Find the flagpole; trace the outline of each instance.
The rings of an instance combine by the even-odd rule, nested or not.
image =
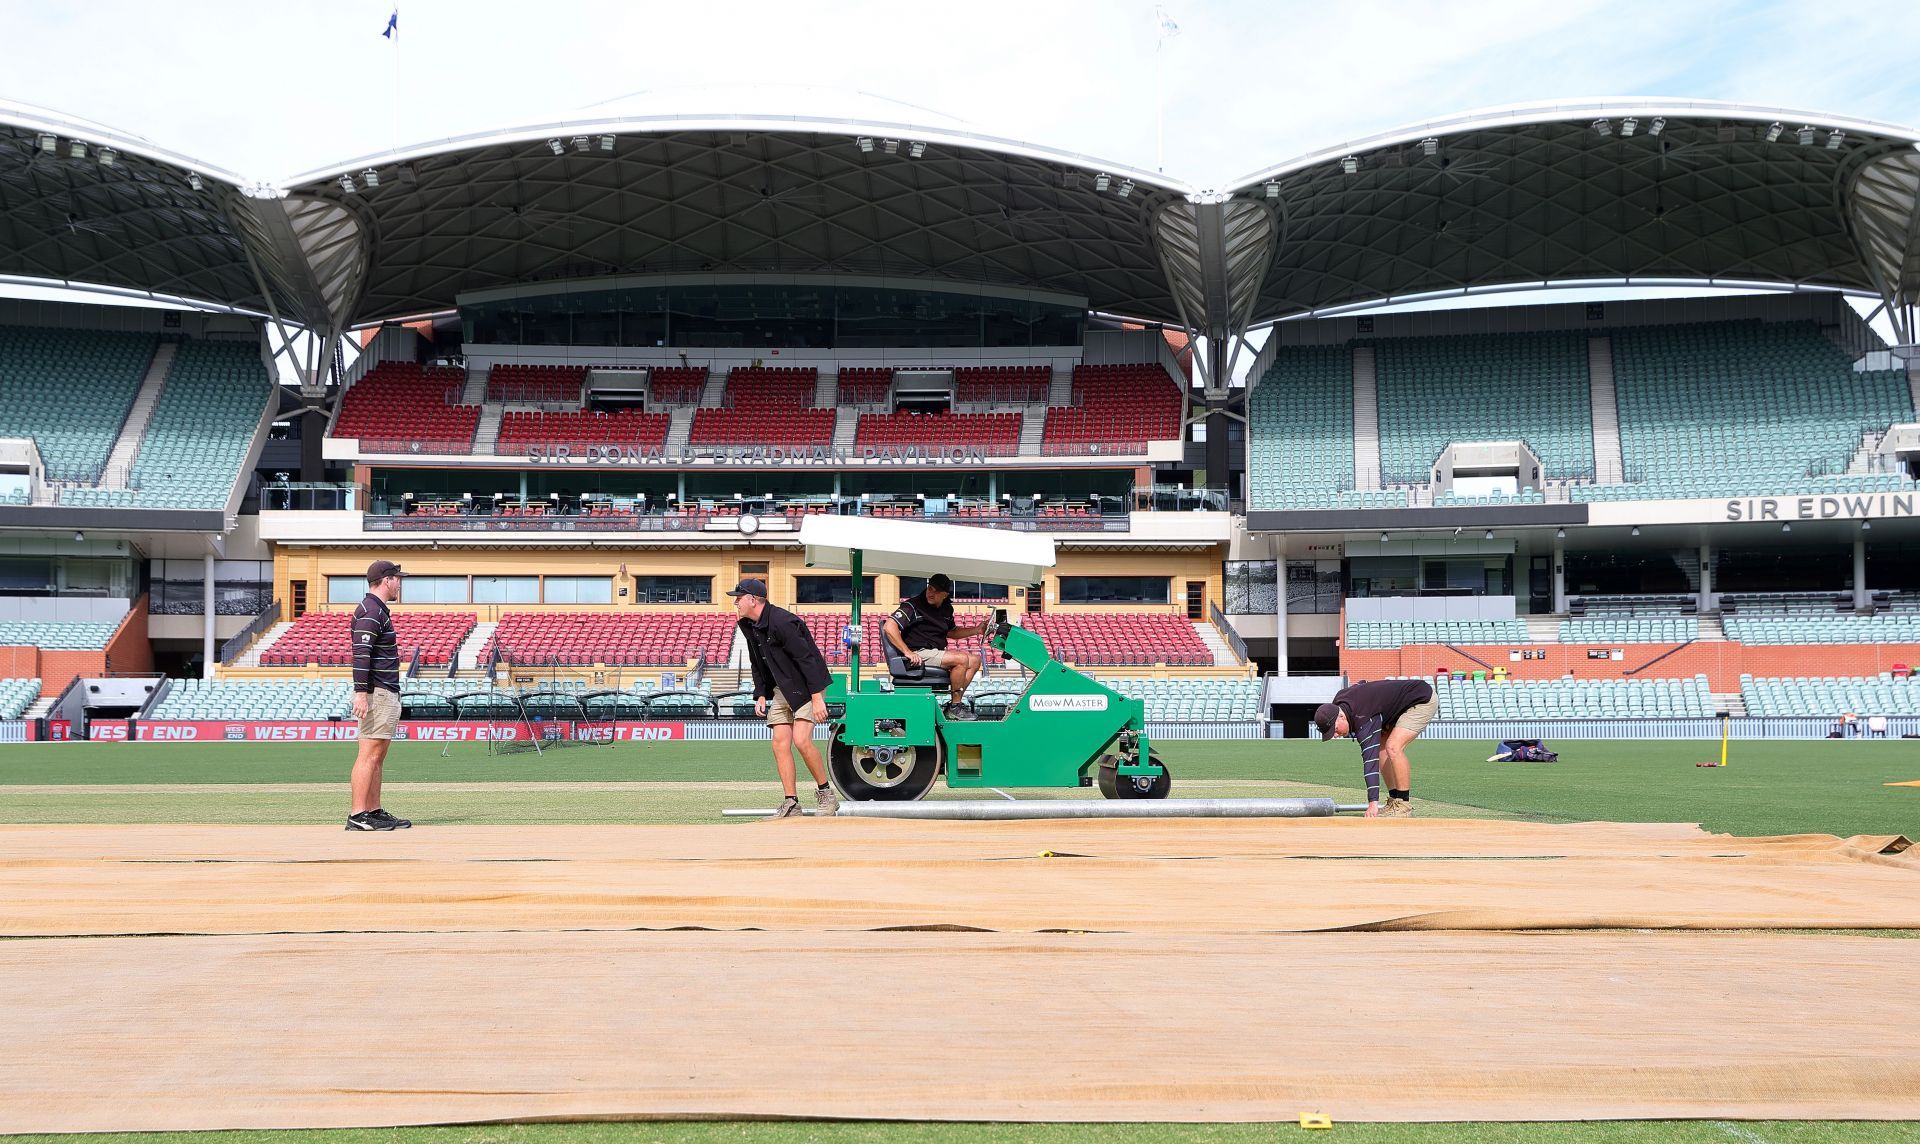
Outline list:
[[[1157,31],[1156,58],[1156,169],[1159,173],[1164,173],[1164,50],[1165,36]]]
[[[393,91],[391,120],[392,150],[398,152],[399,137],[398,126],[400,110],[400,36],[396,20],[392,26],[393,54]],[[393,11],[397,17],[397,4]]]

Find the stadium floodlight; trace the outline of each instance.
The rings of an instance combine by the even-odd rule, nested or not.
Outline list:
[[[84,159],[87,154],[87,146],[85,142],[78,139],[74,139],[69,141],[69,156],[73,159]]]
[[[1359,169],[1360,161],[1356,155],[1349,155],[1344,157],[1340,161],[1340,166],[1344,173],[1348,175],[1355,175]]]
[[[587,152],[590,148],[591,142],[586,135],[580,135],[573,137],[572,142],[576,151],[583,153]]]
[[[1786,533],[1791,533],[1791,527],[1790,523],[1783,523],[1781,532]]]
[[[1484,535],[1483,539],[1490,541],[1494,539],[1494,532],[1491,530],[1487,530]]]
[[[108,147],[102,147],[96,152],[96,157],[101,166],[111,168],[116,164],[119,156],[115,149]]]
[[[1655,116],[1650,121],[1648,129],[1649,136],[1659,136],[1665,128],[1666,122],[1665,117]]]
[[[1566,537],[1566,531],[1563,527],[1556,531],[1556,538],[1564,540]]]
[[[1432,157],[1438,154],[1440,143],[1438,139],[1434,137],[1429,137],[1421,141],[1421,150],[1423,155],[1427,157]]]
[[[1096,191],[1105,192],[1108,188],[1110,184],[1110,176],[1105,173],[1100,173],[1096,175],[1094,183]]]
[[[866,136],[860,136],[857,140],[857,145],[862,153],[871,153],[874,149],[874,142],[873,138]]]
[[[547,145],[553,155],[558,156],[564,154],[564,143],[558,138],[552,138],[548,140]]]
[[[203,190],[203,180],[197,173],[189,172],[187,179],[189,185],[192,191],[197,192]]]
[[[916,159],[923,157],[926,151],[926,143],[923,141],[910,141],[908,153],[910,157]]]
[[[1634,538],[1640,536],[1641,532],[1639,526],[1634,526],[1631,530],[1631,534]]]
[[[1276,181],[1269,181],[1264,185],[1265,197],[1270,200],[1277,199],[1280,195],[1280,184]]]
[[[1380,535],[1380,542],[1384,544],[1389,542],[1389,534],[1383,531]]]
[[[1800,146],[1810,146],[1814,143],[1816,136],[1816,129],[1810,125],[1804,125],[1796,132]]]
[[[1834,129],[1829,135],[1826,142],[1826,149],[1838,151],[1843,146],[1845,138],[1845,134],[1842,130]]]
[[[883,144],[884,152],[889,155],[897,154],[900,145],[900,141],[896,139],[884,139]]]
[[[1863,520],[1861,523],[1861,531],[1867,531],[1871,529],[1871,524],[1870,520]]]
[[[344,193],[351,195],[357,193],[357,188],[352,176],[343,174],[339,179],[339,183]]]
[[[1134,182],[1130,179],[1124,179],[1120,185],[1117,191],[1118,196],[1123,199],[1129,197],[1135,188]]]
[[[1592,121],[1591,126],[1592,130],[1597,134],[1603,136],[1610,136],[1612,133],[1612,127],[1610,121],[1605,118],[1599,118]]]
[[[1638,121],[1636,117],[1629,116],[1622,119],[1620,126],[1620,133],[1622,137],[1630,137],[1634,135],[1638,126]]]
[[[367,168],[362,175],[362,180],[369,189],[373,189],[378,187],[380,183],[380,178],[378,170],[374,168]]]
[[[39,150],[46,154],[54,154],[57,150],[58,140],[56,136],[50,133],[41,133],[38,137]]]
[[[1771,143],[1776,142],[1784,130],[1782,123],[1775,121],[1766,128],[1765,137],[1766,142]]]
[[[615,146],[615,136],[611,134],[603,134],[598,137],[599,149],[605,153],[609,153],[613,151]]]
[[[77,542],[85,542],[85,537],[84,532],[76,530],[74,534],[74,540]]]

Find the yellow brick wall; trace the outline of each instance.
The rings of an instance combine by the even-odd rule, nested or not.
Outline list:
[[[290,607],[293,581],[305,580],[308,611],[350,611],[353,604],[327,605],[327,578],[341,575],[360,582],[369,564],[382,557],[397,558],[410,573],[437,576],[608,576],[614,578],[614,610],[657,611],[709,610],[730,613],[731,602],[723,595],[741,575],[742,563],[764,563],[773,603],[793,607],[798,576],[843,574],[832,570],[807,568],[798,548],[731,548],[697,551],[648,549],[572,551],[518,549],[385,551],[376,548],[275,548],[275,598]],[[1217,549],[1188,553],[1061,551],[1057,566],[1044,578],[1045,610],[1070,613],[1139,612],[1138,605],[1059,605],[1060,575],[1159,575],[1173,578],[1169,612],[1184,613],[1186,582],[1203,581],[1207,601],[1221,603],[1223,592],[1221,554]],[[630,589],[635,575],[713,575],[715,601],[709,605],[633,604]],[[409,605],[403,594],[401,608],[422,611],[475,611],[486,621],[507,610],[606,611],[608,605]],[[877,575],[877,602],[888,605],[900,597],[898,576]]]

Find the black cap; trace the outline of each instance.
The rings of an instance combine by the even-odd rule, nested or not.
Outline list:
[[[935,572],[927,580],[927,587],[933,589],[951,593],[953,585],[952,581],[945,573]]]
[[[755,578],[741,579],[728,594],[731,598],[746,595],[756,596],[764,599],[768,597],[768,591],[766,583],[762,580]]]
[[[1323,741],[1329,741],[1335,738],[1333,731],[1335,723],[1340,713],[1340,709],[1333,703],[1325,703],[1317,707],[1314,713],[1313,722],[1318,729]]]
[[[369,584],[375,584],[390,576],[405,576],[401,566],[390,561],[382,559],[372,563],[367,570],[367,579]]]

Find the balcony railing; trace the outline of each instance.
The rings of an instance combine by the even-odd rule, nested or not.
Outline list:
[[[677,512],[660,513],[616,512],[504,514],[438,510],[438,506],[422,505],[409,514],[366,514],[363,527],[368,531],[481,532],[563,532],[584,533],[629,532],[693,534],[726,529],[728,521],[736,525],[744,514],[737,512]],[[843,513],[947,523],[1020,532],[1122,533],[1130,531],[1130,518],[1125,514],[1064,513],[1047,511],[1032,513],[992,512],[957,514],[902,509],[898,511]],[[772,521],[784,521],[796,527],[806,514],[774,512],[758,517],[762,528]]]

